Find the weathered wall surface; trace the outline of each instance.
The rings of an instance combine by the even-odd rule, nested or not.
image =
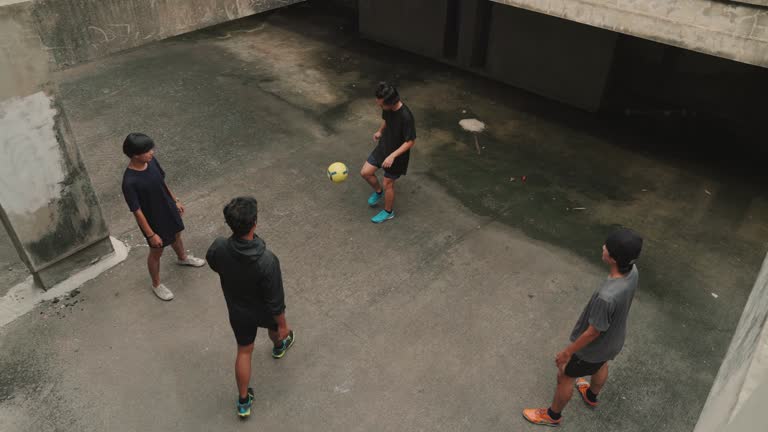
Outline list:
[[[545,15],[497,4],[486,0],[444,0],[428,2],[415,2],[408,0],[361,0],[359,4],[360,30],[365,37],[454,65],[583,109],[594,110],[599,108],[607,83],[608,74],[612,63],[617,34]]]
[[[359,2],[360,31],[365,37],[433,58],[439,58],[443,56],[445,27],[447,16],[447,0],[436,0],[428,2],[421,2],[409,0],[389,0],[383,1],[371,0]]]
[[[758,401],[768,402],[768,327],[768,256],[766,259],[746,305],[726,356],[721,366],[694,432],[707,432],[740,431],[751,430],[738,428],[739,422],[744,422],[744,415],[757,419],[757,411],[749,411],[749,406],[758,405]],[[752,428],[759,423],[751,423]]]
[[[550,98],[591,110],[599,109],[613,59],[613,53],[618,34],[516,8],[494,7],[490,27],[486,69],[489,75],[499,80]]]
[[[490,0],[498,3],[525,9],[613,31],[643,38],[686,49],[700,52],[763,67],[768,67],[768,8],[739,2],[727,2],[712,0],[672,0],[658,1],[610,0]]]
[[[42,285],[48,287],[67,277],[74,267],[59,268],[64,271],[51,271],[56,263],[107,239],[109,234],[97,199],[60,107],[58,106],[51,90],[41,90],[30,95],[10,97],[0,102],[0,167],[0,205],[3,220],[23,259]],[[80,257],[83,262],[111,253],[111,247],[103,245],[95,256]]]
[[[44,44],[58,65],[63,67],[180,34],[303,1],[299,0],[38,0],[33,2],[32,12],[38,32]]]
[[[49,58],[38,34],[33,20],[30,2],[21,2],[0,7],[0,100],[16,95],[23,95],[30,94],[38,88],[39,84],[47,81],[49,69]]]

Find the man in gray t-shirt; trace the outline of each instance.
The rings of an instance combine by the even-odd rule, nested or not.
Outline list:
[[[558,385],[552,405],[548,408],[523,410],[523,416],[532,423],[557,427],[562,421],[561,412],[572,396],[574,383],[586,404],[593,408],[597,406],[597,397],[608,377],[608,361],[613,360],[620,352],[624,344],[630,307],[638,284],[639,274],[635,263],[641,252],[643,240],[640,236],[628,229],[622,229],[609,236],[604,245],[602,259],[610,268],[609,276],[593,294],[574,327],[570,338],[571,344],[558,354],[555,361],[558,368]],[[584,376],[591,376],[591,381],[584,380]]]

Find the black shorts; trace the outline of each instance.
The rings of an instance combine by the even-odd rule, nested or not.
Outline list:
[[[390,172],[390,170],[385,168],[384,171],[384,177],[392,180],[396,180],[400,178],[403,174]],[[373,153],[371,153],[367,160],[368,163],[380,169],[382,168],[382,162],[378,161]]]
[[[598,372],[606,362],[592,363],[582,360],[575,355],[573,355],[565,368],[565,375],[572,378],[578,378],[586,376],[591,376]]]
[[[245,346],[253,344],[259,327],[274,331],[277,331],[278,327],[277,323],[274,321],[262,323],[235,321],[230,319],[230,323],[234,333],[238,346]]]

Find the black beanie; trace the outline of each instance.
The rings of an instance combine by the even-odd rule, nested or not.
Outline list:
[[[620,272],[624,273],[628,273],[632,268],[639,256],[642,249],[643,239],[636,233],[629,229],[620,229],[609,236],[606,241],[605,244],[609,254],[617,263]]]

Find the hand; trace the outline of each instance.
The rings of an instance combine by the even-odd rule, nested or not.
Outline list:
[[[381,131],[377,131],[373,136],[373,140],[376,141],[380,140],[382,134]]]
[[[555,360],[558,369],[563,370],[568,363],[570,361],[573,354],[566,349],[557,354]]]
[[[155,248],[161,248],[163,245],[163,240],[157,234],[153,234],[152,236],[148,238],[148,240],[150,247]]]
[[[183,216],[185,211],[185,207],[183,205],[180,201],[176,201],[176,203],[179,213]]]
[[[289,336],[290,330],[287,326],[285,327],[278,327],[278,338],[280,341],[284,340]]]
[[[395,157],[391,155],[385,159],[382,165],[383,168],[390,168],[393,164],[395,160]]]

